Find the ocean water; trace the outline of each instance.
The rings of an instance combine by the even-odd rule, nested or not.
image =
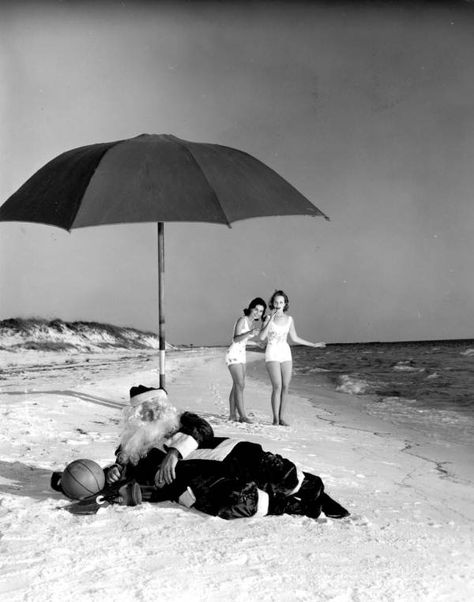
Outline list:
[[[366,412],[397,424],[411,427],[434,439],[455,443],[472,445],[474,441],[474,340],[453,340],[389,343],[345,344],[332,344],[323,349],[293,347],[294,371],[293,385],[304,384],[307,389],[311,385],[330,388],[354,396]]]

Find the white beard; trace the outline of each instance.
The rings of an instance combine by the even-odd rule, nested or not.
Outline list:
[[[124,411],[124,426],[120,443],[121,448],[120,455],[120,462],[136,464],[142,458],[154,447],[161,447],[164,441],[179,430],[180,417],[177,409],[166,401],[153,399],[145,401],[133,407],[127,407]]]

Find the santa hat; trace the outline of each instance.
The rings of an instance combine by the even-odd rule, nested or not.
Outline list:
[[[143,402],[148,401],[155,401],[164,403],[165,406],[168,401],[168,396],[167,391],[163,388],[158,388],[158,389],[141,385],[135,386],[130,389],[130,406],[135,407]]]

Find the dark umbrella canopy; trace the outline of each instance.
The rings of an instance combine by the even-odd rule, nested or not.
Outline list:
[[[75,228],[112,224],[144,222],[158,222],[160,385],[165,386],[164,353],[165,345],[163,308],[164,236],[164,222],[205,222],[229,225],[235,221],[257,217],[295,215],[326,216],[281,176],[261,162],[247,153],[221,145],[186,141],[171,135],[151,135],[145,134],[130,139],[90,145],[70,150],[53,159],[38,171],[0,207],[0,221],[18,221],[40,223],[59,227],[69,231]]]
[[[277,173],[258,160],[244,152],[220,145],[190,142],[168,135],[142,135],[128,140],[85,146],[65,152],[48,163],[32,176],[0,209],[0,221],[24,221],[48,224],[69,230],[81,227],[134,222],[204,222],[230,224],[235,221],[256,217],[280,215],[301,215],[326,216]]]

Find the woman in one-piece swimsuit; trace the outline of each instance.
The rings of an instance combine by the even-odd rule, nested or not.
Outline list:
[[[231,374],[233,385],[229,397],[230,412],[229,417],[230,420],[237,420],[250,423],[252,422],[245,413],[243,393],[245,385],[246,365],[246,347],[247,341],[252,338],[259,340],[260,328],[256,326],[256,323],[263,318],[266,307],[265,301],[260,298],[254,298],[244,312],[244,316],[238,319],[234,326],[233,336],[233,340],[226,354],[225,360]]]
[[[289,426],[286,417],[286,407],[288,390],[292,374],[292,358],[291,349],[288,343],[288,334],[294,343],[312,347],[324,347],[325,343],[313,343],[299,337],[296,332],[293,318],[286,314],[289,304],[288,295],[279,289],[272,296],[269,303],[269,309],[273,310],[266,320],[260,334],[261,341],[267,339],[267,345],[265,353],[266,366],[272,385],[272,392],[271,401],[273,416],[273,425]]]

